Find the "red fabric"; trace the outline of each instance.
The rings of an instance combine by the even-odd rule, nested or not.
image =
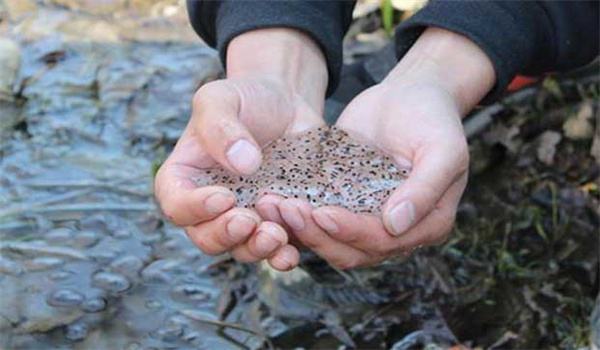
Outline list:
[[[539,78],[535,78],[523,76],[516,76],[509,85],[507,89],[511,91],[517,90],[521,88],[536,82],[540,79]]]

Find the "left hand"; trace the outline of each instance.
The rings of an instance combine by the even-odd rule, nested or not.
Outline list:
[[[357,137],[364,139],[392,156],[400,166],[412,168],[407,181],[397,188],[382,208],[381,218],[372,215],[356,214],[339,207],[322,207],[313,209],[309,203],[296,199],[283,199],[272,196],[262,199],[278,203],[280,219],[300,242],[334,266],[341,269],[375,265],[393,256],[408,254],[417,247],[438,244],[446,240],[453,226],[457,206],[467,183],[469,153],[460,118],[477,103],[492,86],[495,78],[493,68],[485,53],[465,37],[441,29],[429,28],[406,56],[382,83],[367,90],[350,103],[336,125]],[[440,61],[435,60],[436,55],[443,55]]]

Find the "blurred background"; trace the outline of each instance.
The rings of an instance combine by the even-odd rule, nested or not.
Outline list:
[[[455,233],[444,246],[428,249],[415,258],[421,273],[423,291],[407,291],[393,300],[361,310],[357,315],[342,315],[339,304],[316,305],[307,294],[304,304],[289,304],[275,277],[253,267],[236,265],[227,257],[205,257],[187,241],[185,234],[162,219],[152,196],[153,175],[173,146],[189,117],[191,96],[199,86],[224,75],[216,53],[201,42],[188,23],[184,0],[1,0],[0,13],[0,349],[36,349],[281,348],[380,348],[409,349],[590,348],[600,343],[600,316],[598,312],[600,131],[598,103],[600,88],[597,62],[577,72],[545,78],[516,90],[498,103],[475,110],[465,123],[472,157],[470,186],[460,206]],[[385,51],[395,26],[426,4],[419,0],[358,1],[354,22],[344,42],[346,64],[364,63],[374,80],[381,79],[394,60]],[[288,304],[329,310],[316,318],[292,319],[285,311]],[[344,106],[329,100],[327,113],[334,117]]]

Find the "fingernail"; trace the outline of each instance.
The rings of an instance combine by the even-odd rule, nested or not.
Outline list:
[[[282,242],[273,236],[279,234],[279,232],[274,232],[275,228],[269,228],[267,229],[261,229],[258,234],[256,238],[256,247],[259,253],[264,254],[268,254],[272,252],[282,244]]]
[[[317,210],[313,212],[313,217],[317,224],[323,229],[329,233],[335,234],[339,233],[339,229],[337,225],[333,220],[331,216],[324,210]]]
[[[233,205],[235,201],[235,197],[231,193],[227,192],[215,192],[207,197],[204,202],[205,210],[213,214],[218,214],[228,209]]]
[[[281,215],[286,223],[289,225],[292,230],[297,231],[303,231],[305,228],[305,224],[304,219],[302,215],[297,207],[292,207],[287,210],[282,210]]]
[[[226,229],[228,234],[232,242],[236,243],[241,241],[250,235],[258,223],[254,218],[244,215],[236,215],[227,222]]]
[[[415,221],[415,212],[414,205],[409,201],[405,201],[398,204],[389,211],[388,219],[392,230],[392,235],[398,236],[405,232]]]
[[[274,222],[278,222],[281,218],[279,214],[279,210],[275,204],[269,204],[262,204],[261,207],[262,212],[263,210],[264,219],[270,221]]]
[[[261,155],[260,151],[253,144],[246,140],[242,139],[234,143],[229,149],[226,154],[226,156],[230,164],[238,171],[245,174],[250,174],[258,170],[260,165]]]
[[[272,266],[280,271],[288,271],[295,267],[295,261],[293,257],[289,252],[284,252],[282,253],[278,253],[272,258],[271,265]],[[278,267],[277,269],[275,266],[272,265],[277,265]]]

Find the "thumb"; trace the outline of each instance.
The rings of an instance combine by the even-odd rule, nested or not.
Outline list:
[[[223,167],[234,173],[251,174],[257,171],[262,161],[261,149],[257,141],[239,117],[242,98],[238,90],[226,81],[215,81],[200,88],[194,97],[192,110],[193,132],[207,154]]]
[[[459,147],[455,144],[442,145],[437,144],[426,150],[415,160],[413,168],[406,182],[396,189],[384,206],[383,215],[383,221],[386,228],[392,235],[397,236],[406,232],[435,209],[442,197],[457,180],[468,171],[468,153],[465,142],[464,146]]]

